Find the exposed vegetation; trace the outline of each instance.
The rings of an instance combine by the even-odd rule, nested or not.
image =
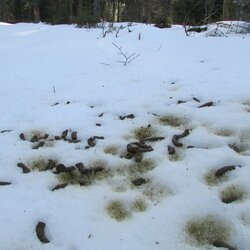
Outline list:
[[[218,129],[217,128],[214,132],[216,135],[225,137],[229,137],[234,135],[234,132],[232,130],[225,128],[224,129],[222,128]]]
[[[214,170],[212,170],[206,174],[204,178],[205,181],[207,185],[212,186],[217,185],[217,184],[228,180],[228,178],[227,174],[224,175],[220,177],[215,176],[215,172],[217,171]]]
[[[147,207],[147,206],[146,202],[142,199],[140,199],[135,201],[134,201],[132,205],[132,210],[138,212],[142,212],[146,211]]]
[[[213,244],[214,242],[219,241],[224,242],[228,242],[228,241],[230,237],[231,230],[229,226],[226,222],[219,218],[212,216],[207,216],[203,218],[195,218],[188,222],[186,226],[186,231],[189,237],[197,243],[201,245]]]
[[[188,122],[187,118],[178,117],[178,116],[172,114],[168,114],[168,115],[163,116],[159,118],[159,122],[163,125],[165,125],[173,127],[178,127],[184,125],[186,125]]]
[[[106,210],[110,217],[118,221],[119,222],[124,220],[129,217],[129,213],[125,208],[124,204],[120,201],[118,200],[114,200],[116,201],[112,201],[107,205]]]
[[[146,126],[148,127],[144,127],[136,128],[134,131],[134,135],[135,139],[142,140],[156,135],[154,134],[156,133],[154,129],[150,126]]]
[[[242,201],[246,195],[245,191],[242,187],[233,185],[232,185],[230,186],[229,186],[222,191],[220,195],[222,202],[227,203],[229,203],[237,201]]]
[[[114,156],[118,154],[119,151],[117,146],[115,145],[110,145],[112,146],[108,146],[104,149],[104,153],[114,155]]]
[[[129,173],[133,175],[139,173],[144,173],[149,171],[153,169],[154,167],[154,162],[151,160],[149,160],[145,159],[138,163],[131,164],[129,167]]]

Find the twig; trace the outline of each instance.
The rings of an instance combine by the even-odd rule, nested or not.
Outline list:
[[[136,53],[130,54],[132,55],[126,55],[128,54],[127,52],[123,52],[122,49],[121,45],[120,47],[114,43],[112,43],[119,51],[119,53],[118,54],[122,56],[124,59],[124,61],[117,61],[121,63],[125,66],[127,66],[127,64],[131,63],[131,62],[141,55],[142,54],[137,54],[136,56]]]

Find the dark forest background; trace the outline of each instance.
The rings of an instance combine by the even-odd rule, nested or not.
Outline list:
[[[12,23],[23,22],[44,22],[52,24],[94,24],[103,20],[113,22],[132,22],[155,23],[163,27],[172,23],[181,24],[198,25],[220,20],[241,20],[250,21],[250,0],[0,0],[0,21]]]

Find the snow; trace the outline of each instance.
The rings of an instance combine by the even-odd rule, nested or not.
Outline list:
[[[250,222],[249,180],[250,168],[250,125],[249,67],[250,49],[249,44],[250,36],[246,34],[230,34],[226,37],[206,37],[206,32],[187,36],[181,26],[174,26],[170,29],[158,29],[149,25],[135,24],[131,27],[132,33],[123,28],[115,38],[115,33],[109,33],[105,38],[101,38],[101,29],[79,29],[69,25],[21,24],[9,25],[0,22],[0,72],[0,132],[1,147],[0,154],[0,181],[12,182],[10,186],[0,186],[1,205],[0,210],[0,250],[84,250],[134,250],[218,249],[209,244],[201,245],[193,241],[184,228],[190,220],[212,215],[225,221],[233,230],[227,243],[239,250],[249,250]],[[34,170],[24,175],[16,163],[22,162],[28,165],[37,159],[54,159],[68,167],[81,161],[85,166],[99,159],[115,172],[112,176],[87,186],[73,185],[51,192],[52,188],[59,183],[57,176],[50,171],[41,172]],[[138,175],[148,180],[147,184],[137,187],[132,186],[128,166],[134,163],[134,159],[128,160],[119,156],[125,152],[128,143],[136,141],[133,134],[134,129],[148,126],[152,126],[156,136],[164,136],[165,140],[147,143],[155,150],[143,154],[143,159],[153,160],[154,169]],[[61,140],[46,141],[43,147],[32,149],[33,144],[28,140],[35,131],[49,134],[49,139],[61,134],[65,129],[78,132],[79,143],[71,143]],[[220,193],[231,185],[245,189],[244,200],[226,204],[221,201]],[[129,213],[128,218],[119,222],[109,216],[106,210],[108,203],[114,200],[121,201]],[[207,174],[227,165],[242,165],[226,174],[227,178],[214,185],[208,185],[204,179]],[[190,129],[190,135],[180,140],[184,146],[176,149],[178,157],[174,161],[168,153],[168,145],[172,145],[173,134],[180,134],[186,129]],[[124,52],[142,54],[125,67],[117,61],[124,60],[113,43],[122,47]],[[46,222],[46,234],[51,243],[43,244],[37,238],[35,229],[38,221]],[[159,116],[174,115],[186,122],[177,127],[172,127],[159,122]],[[142,199],[148,204],[145,212],[136,212],[131,208],[134,201]],[[104,140],[98,139],[95,147],[86,149],[87,139],[94,136],[104,136]],[[119,154],[113,155],[104,152],[107,146],[116,146]],[[136,118],[120,120],[119,116],[134,114]],[[240,153],[234,151],[228,144],[243,147]],[[197,108],[201,105],[211,101],[215,104],[211,107]],[[18,137],[23,132],[27,140],[23,141]],[[186,103],[177,104],[180,99]],[[199,98],[199,103],[192,98]],[[187,148],[190,144],[195,148]]]

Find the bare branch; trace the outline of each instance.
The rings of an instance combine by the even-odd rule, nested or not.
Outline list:
[[[122,56],[125,59],[122,61],[117,61],[123,64],[125,66],[134,60],[138,57],[141,55],[139,54],[133,53],[130,55],[129,56],[127,52],[123,52],[122,49],[122,47],[115,44],[116,43],[111,43],[119,50],[118,54]]]

